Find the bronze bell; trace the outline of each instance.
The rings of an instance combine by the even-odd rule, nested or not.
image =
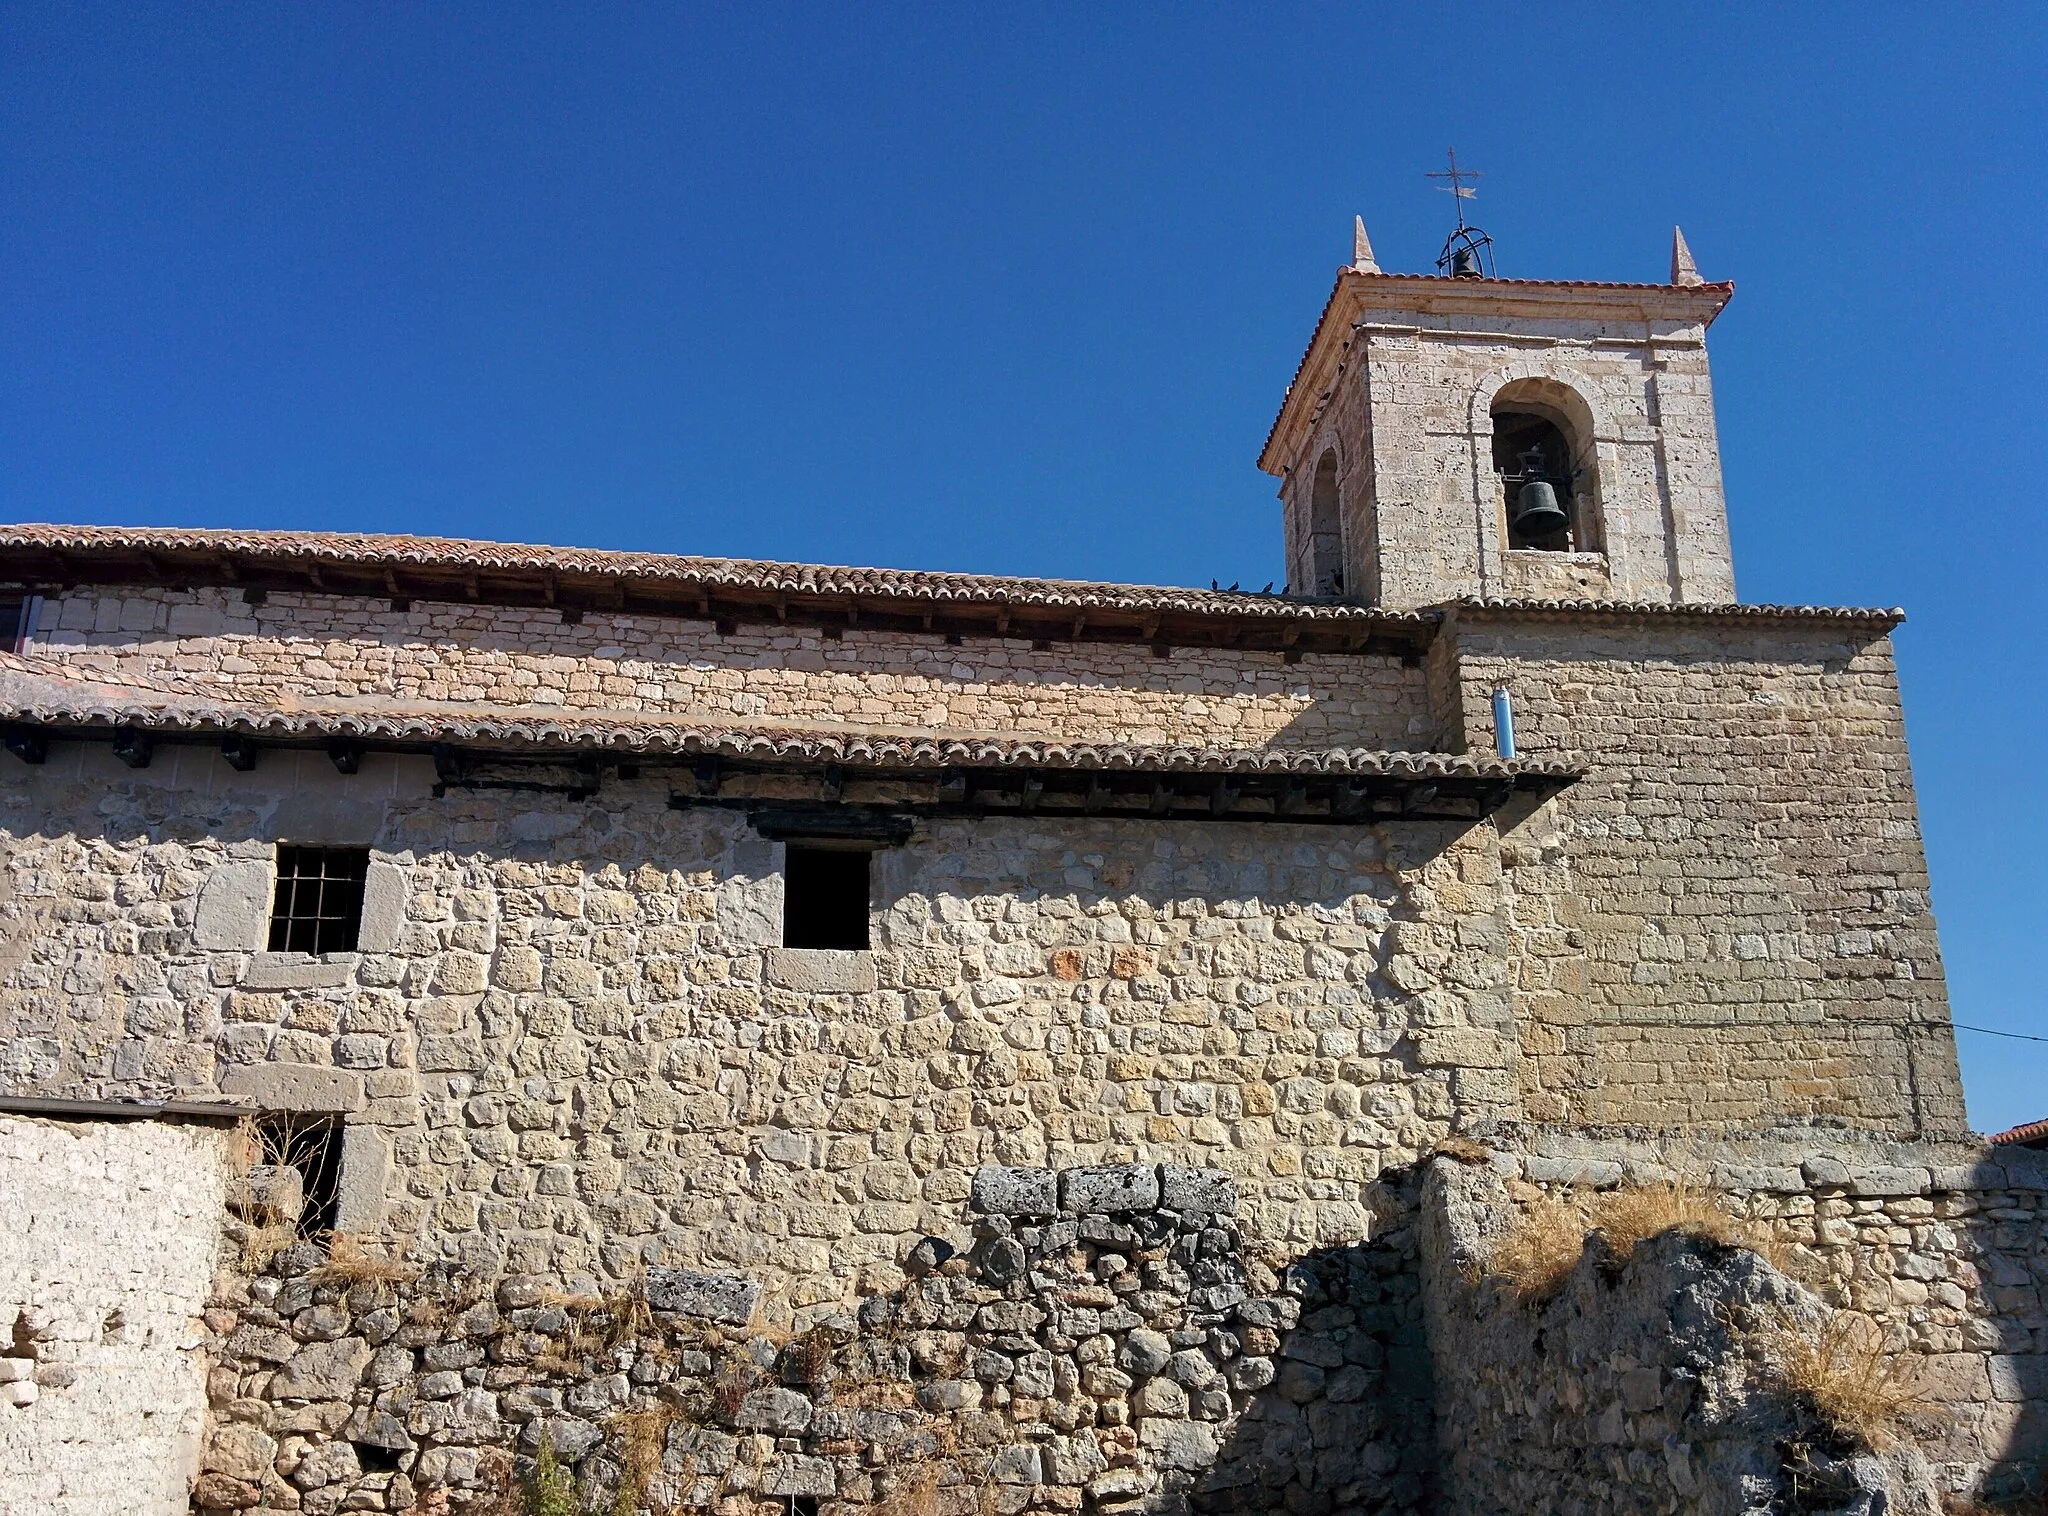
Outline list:
[[[1526,540],[1538,540],[1552,536],[1567,529],[1570,523],[1568,514],[1559,502],[1553,484],[1546,479],[1534,478],[1523,484],[1516,495],[1510,521],[1515,532]]]
[[[1449,270],[1450,276],[1460,278],[1479,278],[1484,277],[1477,253],[1471,246],[1461,245],[1451,253]]]

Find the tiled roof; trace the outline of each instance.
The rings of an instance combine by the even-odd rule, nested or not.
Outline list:
[[[1994,1145],[2033,1146],[2048,1145],[2048,1118],[2019,1125],[1989,1137],[1988,1142]]]
[[[1902,623],[1907,617],[1902,608],[1870,608],[1741,604],[1732,602],[1670,604],[1651,602],[1595,601],[1555,598],[1476,597],[1447,603],[1444,608],[1460,619],[1481,619],[1492,615],[1515,619],[1604,620],[1810,620],[1849,623],[1876,623],[1888,628]]]
[[[18,525],[0,527],[0,579],[25,584],[142,584],[167,587],[236,586],[247,592],[307,592],[705,620],[723,625],[743,621],[965,636],[1150,645],[1164,656],[1178,649],[1415,656],[1428,645],[1440,617],[1433,611],[1397,612],[1266,594],[968,574],[784,563],[394,535]]]
[[[0,578],[70,583],[263,584],[265,569],[291,572],[294,587],[348,594],[464,598],[490,603],[588,605],[649,614],[794,618],[799,602],[840,623],[946,630],[972,616],[979,634],[1034,636],[1057,624],[1064,636],[1083,625],[1109,639],[1199,648],[1216,644],[1249,649],[1420,651],[1434,635],[1446,612],[1601,619],[1670,618],[1820,619],[1897,624],[1902,610],[1720,604],[1674,606],[1639,602],[1486,598],[1409,612],[1230,591],[702,557],[400,535],[0,524]]]
[[[806,595],[986,604],[1071,610],[1172,611],[1292,620],[1427,625],[1437,619],[1430,612],[1391,612],[1348,604],[1310,602],[1267,594],[943,572],[823,565],[503,543],[406,535],[18,524],[0,526],[0,571],[27,558],[63,559],[88,583],[109,559],[144,562],[185,554],[215,559],[242,556],[288,564],[437,569],[525,575],[572,575]]]
[[[644,756],[710,755],[765,762],[837,763],[886,769],[1032,768],[1262,774],[1338,775],[1408,779],[1570,779],[1580,772],[1570,761],[1346,748],[1318,749],[1227,748],[1179,744],[1095,743],[982,732],[930,732],[792,724],[752,727],[687,713],[585,714],[554,708],[348,701],[277,706],[203,698],[84,680],[11,655],[0,654],[0,720],[59,728],[133,728],[161,733],[232,734],[283,741],[338,740],[425,747],[441,742],[502,750],[597,751]]]

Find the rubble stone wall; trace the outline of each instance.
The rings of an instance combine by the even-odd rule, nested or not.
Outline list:
[[[989,733],[1083,742],[1394,749],[1423,748],[1431,731],[1421,670],[1389,656],[1306,654],[1291,665],[1281,653],[1183,648],[1161,659],[1147,647],[1077,642],[1039,651],[1027,640],[973,639],[952,647],[943,636],[849,629],[833,640],[815,628],[742,625],[722,635],[709,622],[593,612],[568,625],[557,612],[419,601],[401,613],[366,598],[277,592],[255,606],[230,589],[167,590],[78,588],[48,601],[30,651],[86,678],[270,705],[283,698],[555,708],[572,711],[689,714],[707,722],[814,725]]]
[[[1749,1128],[1781,1117],[1838,1116],[1891,1134],[1960,1134],[1966,1124],[1890,642],[1837,625],[1696,625],[1666,633],[1650,654],[1637,627],[1533,619],[1463,622],[1456,631],[1465,743],[1492,749],[1491,690],[1510,690],[1521,752],[1580,755],[1589,774],[1530,818],[1501,817],[1526,1102],[1535,1120]]]
[[[1900,1360],[1903,1387],[1920,1404],[1908,1439],[1947,1497],[2009,1498],[2048,1477],[2048,1154],[1945,1144],[1884,1143],[1825,1127],[1691,1142],[1553,1132],[1535,1134],[1478,1170],[1445,1169],[1429,1223],[1477,1237],[1502,1231],[1505,1211],[1547,1193],[1586,1196],[1620,1185],[1683,1182],[1778,1244],[1773,1255],[1793,1280],[1831,1308],[1868,1317]],[[1677,1404],[1670,1362],[1656,1385],[1634,1370],[1663,1362],[1645,1347],[1632,1349],[1635,1365],[1620,1364],[1616,1348],[1569,1347],[1562,1327],[1534,1357],[1497,1356],[1483,1369],[1472,1351],[1470,1286],[1439,1269],[1431,1291],[1448,1291],[1436,1350],[1447,1459],[1466,1443],[1453,1428],[1479,1417],[1511,1441],[1528,1436],[1516,1418],[1568,1413],[1575,1428],[1542,1445],[1586,1449],[1632,1470],[1647,1456],[1659,1481],[1683,1463],[1658,1461],[1670,1413],[1698,1410],[1696,1375]],[[1518,1321],[1535,1331],[1549,1316],[1495,1299],[1484,1338],[1502,1343]],[[1729,1380],[1717,1394],[1737,1395],[1742,1365],[1728,1361]],[[1444,1234],[1437,1252],[1445,1261],[1458,1251]],[[1596,1318],[1614,1301],[1605,1295],[1587,1317]],[[1725,1343],[1708,1356],[1741,1353]],[[1724,1268],[1708,1247],[1707,1267]]]
[[[1707,1516],[1858,1512],[1937,1516],[1942,1506],[1934,1473],[1918,1449],[1868,1443],[1831,1426],[1774,1381],[1762,1332],[1814,1331],[1826,1320],[1827,1308],[1756,1253],[1669,1231],[1618,1256],[1595,1234],[1551,1296],[1526,1300],[1485,1268],[1516,1212],[1498,1175],[1439,1158],[1427,1179],[1425,1227],[1430,1327],[1439,1370],[1440,1499],[1442,1516],[1502,1516],[1535,1510],[1611,1513],[1682,1511]]]
[[[749,1277],[654,1267],[607,1296],[568,1296],[555,1280],[460,1264],[354,1286],[323,1272],[324,1254],[308,1244],[289,1249],[218,1304],[217,1422],[198,1493],[201,1509],[457,1509],[531,1475],[542,1445],[575,1474],[588,1508],[780,1512],[790,1497],[941,1513],[1333,1510],[1417,1511],[1432,1452],[1413,1227],[1390,1227],[1371,1244],[1280,1262],[1241,1232],[1229,1175],[1162,1164],[1067,1169],[983,1168],[960,1215],[973,1219],[959,1252],[939,1237],[918,1242],[892,1286],[865,1290],[797,1335],[749,1321],[760,1289]]]
[[[211,1288],[225,1192],[220,1128],[145,1121],[91,1123],[0,1115],[0,1372],[0,1511],[41,1516],[174,1516],[187,1510],[206,1410],[203,1310]]]

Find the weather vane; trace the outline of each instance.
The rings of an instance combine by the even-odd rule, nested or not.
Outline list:
[[[1448,151],[1449,167],[1447,171],[1429,171],[1425,176],[1435,180],[1448,180],[1449,184],[1436,187],[1453,195],[1456,208],[1456,227],[1448,237],[1436,264],[1439,273],[1464,278],[1495,277],[1491,237],[1481,229],[1468,224],[1464,215],[1464,203],[1476,197],[1476,186],[1465,183],[1483,177],[1481,171],[1459,168],[1453,148]]]

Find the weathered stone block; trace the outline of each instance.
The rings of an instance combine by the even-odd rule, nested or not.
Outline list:
[[[2005,1402],[2048,1400],[2048,1354],[1997,1354],[1989,1357],[1987,1366],[1992,1393],[1995,1399]]]
[[[1623,1165],[1617,1160],[1586,1158],[1552,1158],[1533,1156],[1525,1157],[1522,1164],[1524,1176],[1532,1183],[1559,1185],[1582,1185],[1597,1188],[1609,1188],[1620,1184],[1624,1174]]]
[[[299,1351],[272,1378],[266,1393],[271,1400],[325,1400],[346,1399],[355,1389],[372,1354],[368,1344],[357,1338],[347,1337],[332,1341],[311,1343]]]
[[[1859,1196],[1876,1198],[1909,1196],[1927,1193],[1930,1186],[1930,1171],[1923,1167],[1881,1166],[1855,1166],[1849,1171],[1849,1188],[1851,1193]]]
[[[267,860],[246,859],[217,864],[209,873],[194,907],[194,943],[201,949],[249,952],[261,949],[267,937],[274,886],[274,864]]]
[[[988,1214],[1016,1216],[1045,1216],[1057,1213],[1060,1208],[1058,1193],[1059,1176],[1051,1169],[1008,1167],[989,1165],[977,1170],[972,1181],[970,1204],[973,1209]]]
[[[645,1296],[652,1309],[742,1325],[750,1320],[761,1293],[761,1284],[744,1276],[654,1266],[647,1270]]]
[[[230,1101],[262,1111],[288,1112],[347,1113],[361,1110],[365,1100],[362,1076],[356,1072],[317,1065],[278,1063],[231,1068],[222,1078],[222,1092]]]
[[[1510,1060],[1507,1042],[1496,1033],[1474,1028],[1441,1028],[1421,1032],[1416,1035],[1417,1063],[1424,1067],[1448,1067],[1460,1069],[1500,1069],[1508,1066]]]
[[[233,1479],[259,1481],[270,1470],[279,1450],[276,1440],[249,1422],[234,1421],[215,1427],[205,1458],[206,1467]]]
[[[761,1487],[763,1494],[774,1497],[810,1496],[831,1497],[837,1491],[832,1463],[827,1459],[801,1455],[788,1455],[775,1460],[766,1470]]]
[[[783,1387],[766,1387],[750,1392],[742,1402],[733,1423],[743,1429],[780,1433],[799,1434],[808,1429],[815,1411],[810,1400],[798,1392]]]
[[[1140,1328],[1128,1333],[1118,1358],[1121,1367],[1141,1376],[1148,1376],[1160,1373],[1171,1360],[1173,1349],[1170,1340],[1161,1333],[1145,1328]]]
[[[264,951],[252,954],[240,982],[240,987],[249,990],[265,990],[334,987],[348,984],[358,960],[358,954],[340,953],[318,956],[302,953]]]
[[[1059,1175],[1059,1209],[1071,1214],[1139,1212],[1155,1209],[1160,1201],[1159,1174],[1153,1166],[1129,1164],[1084,1167],[1066,1170]]]
[[[1206,1471],[1215,1461],[1218,1452],[1217,1429],[1208,1423],[1152,1417],[1140,1423],[1140,1445],[1150,1451],[1159,1467],[1187,1471]]]
[[[1800,1165],[1801,1174],[1807,1185],[1819,1188],[1846,1188],[1850,1182],[1850,1168],[1838,1158],[1826,1155],[1817,1155],[1803,1160]]]
[[[820,949],[773,948],[764,953],[764,974],[770,984],[801,993],[866,993],[876,989],[878,981],[874,955],[868,951]]]
[[[343,1128],[340,1171],[337,1188],[336,1230],[357,1235],[373,1234],[381,1228],[384,1218],[385,1196],[392,1165],[390,1142],[376,1127],[352,1123]]]
[[[373,857],[367,866],[357,943],[359,951],[366,953],[387,953],[398,949],[403,930],[409,882],[406,870],[393,860]]]
[[[1161,1165],[1160,1170],[1160,1204],[1164,1209],[1213,1215],[1234,1215],[1239,1205],[1235,1177],[1225,1170],[1187,1168],[1175,1165]]]

